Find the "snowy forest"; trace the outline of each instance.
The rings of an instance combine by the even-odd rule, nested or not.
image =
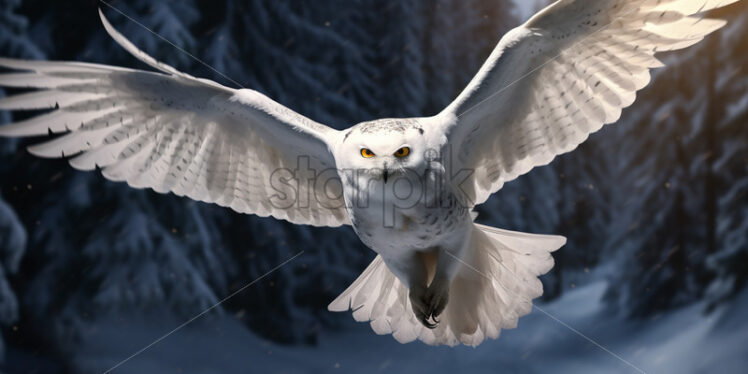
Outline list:
[[[748,119],[748,1],[717,10],[712,16],[729,20],[728,25],[688,50],[658,55],[668,67],[654,70],[652,82],[616,124],[606,126],[575,151],[506,185],[479,208],[478,222],[512,230],[568,236],[568,244],[554,254],[555,268],[543,278],[545,294],[538,304],[561,322],[536,311],[520,320],[518,328],[476,348],[433,348],[417,342],[404,345],[354,322],[349,313],[328,313],[326,305],[345,289],[374,257],[350,228],[316,228],[234,212],[229,209],[107,181],[97,172],[77,172],[63,160],[39,160],[25,150],[33,140],[0,139],[0,373],[101,373],[303,250],[303,255],[243,290],[211,312],[116,368],[113,373],[356,372],[634,373],[638,371],[573,332],[574,328],[647,373],[740,373],[748,366]],[[112,0],[110,4],[210,66],[212,70],[98,1],[0,0],[0,57],[83,61],[146,69],[106,35],[96,11],[100,5],[114,25],[139,48],[182,71],[232,87],[252,88],[319,122],[341,129],[369,119],[435,115],[460,92],[503,35],[539,9],[521,0]],[[15,119],[0,111],[0,124]]]

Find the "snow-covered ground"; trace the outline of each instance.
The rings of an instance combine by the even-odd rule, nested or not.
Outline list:
[[[535,308],[531,314],[521,319],[518,329],[504,331],[498,340],[486,342],[478,347],[431,347],[418,343],[402,345],[389,336],[375,336],[365,323],[353,325],[343,331],[323,333],[318,346],[281,346],[258,338],[229,316],[209,317],[174,334],[118,367],[113,373],[334,373],[345,372],[366,373],[399,372],[449,373],[454,372],[485,373],[638,373],[635,369],[602,350]],[[731,306],[707,315],[703,313],[704,305],[698,304],[644,321],[624,321],[603,307],[600,301],[606,286],[605,282],[597,282],[572,290],[553,303],[539,305],[543,310],[568,324],[647,373],[744,373],[748,365],[748,327],[744,323],[744,316],[748,309],[748,292],[743,292]],[[131,321],[103,324],[86,334],[84,347],[75,360],[81,372],[101,373],[178,325],[154,320],[149,323]]]

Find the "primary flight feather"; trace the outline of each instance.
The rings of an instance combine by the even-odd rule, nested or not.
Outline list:
[[[0,99],[0,110],[53,109],[49,113],[0,127],[1,136],[62,135],[28,149],[40,157],[69,157],[71,166],[85,171],[100,167],[105,178],[225,206],[240,212],[284,219],[294,223],[327,226],[351,225],[358,235],[378,255],[353,284],[328,306],[331,311],[353,310],[355,320],[369,321],[376,334],[392,334],[400,343],[419,339],[429,344],[476,345],[486,338],[496,338],[502,329],[516,327],[518,318],[532,310],[532,300],[543,293],[538,277],[553,268],[551,253],[566,243],[564,237],[511,232],[474,223],[473,206],[482,203],[503,184],[575,148],[593,132],[619,119],[622,109],[634,103],[636,91],[650,83],[650,69],[662,66],[655,53],[688,47],[724,25],[725,21],[703,18],[703,13],[738,0],[559,0],[533,16],[530,20],[506,34],[465,90],[444,111],[432,117],[368,121],[341,132],[308,119],[253,90],[228,88],[209,80],[195,78],[151,58],[118,33],[101,14],[102,23],[114,40],[137,58],[161,72],[150,72],[95,64],[0,59],[0,66],[19,72],[0,74],[0,86],[39,89]]]

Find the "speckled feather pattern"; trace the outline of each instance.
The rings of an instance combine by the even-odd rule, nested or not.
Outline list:
[[[476,170],[473,181],[472,202],[480,204],[503,185],[537,166],[548,164],[557,155],[571,151],[604,125],[618,121],[622,110],[632,104],[638,91],[650,82],[650,69],[663,66],[654,53],[688,47],[724,25],[724,21],[702,18],[703,12],[733,3],[738,0],[565,0],[556,2],[504,37],[476,76],[458,98],[440,115],[445,117],[445,132],[451,133],[450,142],[460,144],[459,167],[470,166]]]
[[[70,164],[77,169],[88,170],[100,167],[104,176],[110,180],[123,181],[136,188],[150,188],[161,193],[171,192],[197,200],[219,204],[240,212],[285,219],[295,223],[323,226],[340,226],[349,222],[343,202],[340,183],[331,183],[326,186],[339,191],[316,191],[303,184],[296,186],[298,193],[316,196],[306,204],[273,205],[271,197],[280,193],[269,184],[272,173],[280,169],[296,170],[299,156],[309,159],[309,174],[336,167],[324,136],[335,136],[335,131],[304,117],[252,90],[232,90],[211,82],[194,78],[154,60],[128,42],[102,18],[112,36],[138,58],[170,75],[92,64],[0,59],[0,65],[21,72],[0,75],[0,85],[41,89],[33,92],[0,99],[0,109],[57,109],[49,113],[0,128],[0,134],[18,136],[41,135],[51,132],[61,135],[50,141],[30,147],[30,152],[41,157],[70,157]],[[314,175],[298,175],[303,179]]]

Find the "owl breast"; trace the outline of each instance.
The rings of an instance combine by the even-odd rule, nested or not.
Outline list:
[[[469,208],[462,206],[449,188],[440,179],[441,175],[425,174],[417,180],[384,183],[383,181],[366,181],[368,186],[365,191],[358,188],[362,183],[354,183],[352,188],[345,192],[348,210],[354,229],[364,244],[376,252],[384,256],[401,254],[408,251],[431,249],[451,238],[455,231],[461,229],[465,223],[471,221]]]

